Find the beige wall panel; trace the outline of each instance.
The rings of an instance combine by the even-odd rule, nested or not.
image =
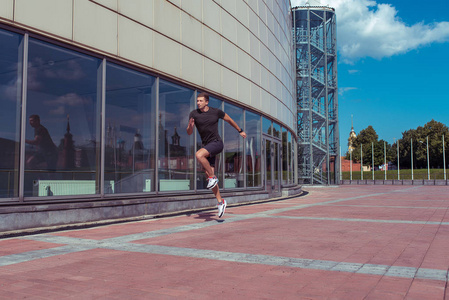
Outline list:
[[[186,1],[181,1],[182,9],[186,11],[186,12],[194,17],[200,21],[202,21],[203,17],[203,0],[190,0]],[[207,1],[211,1],[209,0],[204,0]]]
[[[258,9],[258,5],[260,0],[249,0],[247,1],[250,8],[257,14],[259,10]]]
[[[96,2],[115,11],[117,11],[117,4],[118,0],[94,0],[94,2]]]
[[[271,97],[270,96],[265,90],[261,89],[260,91],[261,101],[261,110],[268,114],[268,115],[272,116],[274,115],[272,109]]]
[[[186,13],[182,12],[181,27],[181,39],[183,44],[201,53],[202,51],[202,24],[197,20]]]
[[[269,89],[269,73],[265,67],[261,67],[260,72],[260,79],[261,77],[260,84],[261,86],[266,89]]]
[[[245,52],[239,49],[237,49],[238,55],[238,73],[242,75],[241,76],[248,78],[248,79],[251,78],[251,59],[249,55]]]
[[[212,29],[220,33],[221,33],[221,24],[220,13],[221,9],[220,8],[215,2],[210,0],[205,0],[207,1],[203,1],[203,22]]]
[[[250,9],[249,12],[249,29],[257,38],[259,35],[259,18],[254,11]]]
[[[238,78],[238,100],[243,103],[249,105],[251,104],[251,85],[250,81],[240,76]]]
[[[154,0],[131,0],[133,1],[125,0],[118,0],[118,11],[122,14],[147,26],[153,28],[154,26],[154,19],[153,15],[154,7]]]
[[[118,32],[118,42],[119,48],[118,55],[122,57],[153,68],[153,31],[133,21],[123,17],[119,17]]]
[[[182,55],[181,59],[182,63],[181,68],[182,68],[181,73],[182,78],[187,81],[203,87],[203,56],[185,47],[182,47]]]
[[[236,13],[235,15],[238,20],[247,28],[249,27],[249,11],[248,13],[249,8],[246,2],[244,1],[236,1]]]
[[[237,99],[238,95],[238,75],[235,73],[225,68],[222,68],[222,78],[221,82],[222,88],[222,93],[234,99]]]
[[[267,68],[269,68],[269,57],[270,53],[264,44],[260,44],[260,60],[261,64]]]
[[[252,57],[256,60],[260,60],[260,42],[255,35],[254,35],[250,33],[250,53]]]
[[[237,37],[236,20],[225,11],[223,9],[221,12],[221,16],[222,32],[223,36],[227,38],[231,42],[235,44],[237,43]]]
[[[277,119],[281,121],[285,122],[285,119],[283,119],[282,120],[281,115],[279,112],[283,105],[278,101],[275,100],[277,99],[272,96],[270,94],[269,96],[271,107],[270,111],[272,116]]]
[[[250,101],[251,106],[259,110],[263,109],[262,108],[261,103],[261,96],[260,87],[252,83],[251,86],[251,103]]]
[[[259,17],[264,24],[268,23],[267,22],[267,8],[265,2],[261,1],[259,1],[259,6],[258,4],[259,11],[258,13]]]
[[[259,20],[258,24],[259,26],[259,38],[262,43],[266,45],[268,45],[268,32],[267,28],[265,24],[262,20]]]
[[[205,26],[203,26],[203,34],[204,48],[203,52],[205,56],[218,62],[221,62],[221,40],[222,38],[215,32],[209,28]]]
[[[63,37],[68,39],[72,39],[72,0],[42,0],[38,1],[22,0],[15,0],[15,8],[14,17],[16,22],[24,24],[55,35]]]
[[[234,71],[237,71],[237,49],[234,44],[230,43],[227,39],[222,39],[222,61],[225,67],[227,67]]]
[[[154,67],[157,69],[174,76],[179,77],[181,76],[181,70],[180,66],[181,60],[180,61],[181,51],[181,46],[180,44],[157,33],[154,33]]]
[[[269,73],[269,81],[270,91],[272,91],[277,97],[281,98],[281,101],[285,101],[288,99],[282,100],[281,96],[282,96],[280,88],[280,83],[279,81],[273,74]]]
[[[87,0],[75,0],[74,7],[74,29],[73,40],[82,44],[88,45],[113,54],[117,54],[117,14]]]
[[[232,15],[236,15],[237,11],[236,6],[236,2],[240,2],[241,1],[236,1],[222,0],[221,3],[222,7],[226,10]]]
[[[15,0],[0,0],[0,17],[5,18],[11,20],[13,20],[13,6],[14,8],[13,1]]]
[[[179,0],[165,0],[169,2],[170,2],[179,7],[181,7],[181,5],[183,1]],[[159,1],[165,1],[163,0],[156,0]]]
[[[204,58],[204,86],[209,89],[216,92],[221,93],[221,66],[213,61],[206,58]]]
[[[242,25],[239,23],[236,24],[237,32],[237,44],[240,48],[249,53],[250,53],[250,33],[247,28]]]
[[[153,13],[154,21],[154,28],[161,33],[164,34],[177,41],[180,41],[181,12],[179,8],[168,2],[160,0],[156,0],[154,3],[154,9]]]
[[[251,79],[255,84],[260,85],[261,79],[261,68],[260,64],[256,61],[255,60],[251,60]]]

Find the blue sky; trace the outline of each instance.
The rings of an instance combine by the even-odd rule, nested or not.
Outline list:
[[[401,138],[404,131],[422,126],[433,119],[449,126],[449,0],[420,1],[414,0],[309,0],[310,5],[328,5],[335,8],[337,16],[338,78],[338,87],[340,144],[343,153],[347,152],[347,141],[351,127],[351,115],[353,115],[354,130],[357,134],[371,124],[380,138],[391,144],[397,139]],[[292,6],[304,5],[307,0],[291,0]]]

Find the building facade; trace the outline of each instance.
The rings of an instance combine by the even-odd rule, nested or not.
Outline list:
[[[319,6],[301,6],[292,9],[293,17],[293,26],[296,62],[296,81],[298,116],[298,178],[300,183],[309,184],[334,184],[339,182],[339,158],[338,106],[337,71],[336,20],[334,8]]]
[[[217,167],[220,186],[229,203],[266,199],[298,191],[296,173],[296,120],[295,79],[290,0],[188,0],[47,0],[43,1],[3,0],[0,9],[0,98],[3,107],[0,122],[0,139],[2,155],[0,159],[0,232],[38,227],[144,216],[211,206],[215,204],[212,193],[205,189],[205,177],[194,156],[201,143],[198,134],[189,136],[186,132],[189,112],[196,108],[196,94],[205,91],[211,94],[210,106],[220,108],[233,118],[249,135],[244,141],[227,122],[221,122],[220,129],[225,145]]]

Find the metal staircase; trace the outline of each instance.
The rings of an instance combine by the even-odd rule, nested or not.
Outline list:
[[[336,21],[334,9],[327,7],[300,6],[293,8],[293,24],[296,58],[297,107],[298,114],[298,178],[300,183],[309,184],[333,184],[338,183],[339,173],[339,155],[337,93]]]

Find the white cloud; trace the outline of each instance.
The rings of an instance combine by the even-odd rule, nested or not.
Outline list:
[[[437,42],[445,42],[449,41],[449,22],[444,22],[425,24],[422,22],[414,24],[410,26],[406,24],[401,20],[395,7],[390,4],[379,4],[375,1],[367,0],[322,0],[321,4],[335,8],[337,19],[337,43],[340,56],[343,62],[350,63],[364,57],[370,57],[378,59],[408,52],[414,49]],[[304,5],[308,0],[291,0],[292,6],[297,6]]]
[[[357,88],[355,87],[339,87],[338,90],[338,94],[341,95],[342,95],[347,92],[353,90],[357,90]]]

